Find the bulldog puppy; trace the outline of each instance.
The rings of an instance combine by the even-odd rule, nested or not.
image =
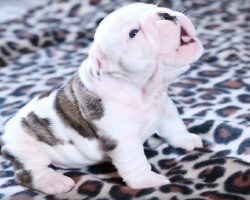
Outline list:
[[[110,159],[117,169],[119,174],[128,185],[134,188],[154,187],[169,183],[168,179],[164,176],[151,171],[151,167],[147,160],[143,150],[143,142],[152,135],[155,131],[170,144],[190,151],[197,147],[202,147],[202,140],[196,135],[188,132],[173,103],[167,95],[166,90],[171,82],[182,73],[189,69],[189,65],[201,56],[203,49],[190,20],[184,14],[168,9],[149,4],[136,3],[121,8],[107,16],[97,28],[93,44],[88,57],[80,66],[79,73],[64,86],[57,90],[45,93],[33,99],[26,105],[11,119],[7,122],[3,137],[4,145],[2,149],[3,155],[12,161],[15,168],[15,176],[17,181],[24,186],[30,187],[48,194],[56,194],[69,191],[74,185],[74,181],[70,178],[59,173],[50,168],[50,164],[63,168],[80,168]]]

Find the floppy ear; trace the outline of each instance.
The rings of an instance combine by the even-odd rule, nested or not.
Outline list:
[[[93,45],[90,50],[89,55],[89,59],[90,57],[93,73],[93,74],[96,78],[100,80],[101,72],[105,70],[106,66],[107,59],[103,52],[102,51],[99,45]]]

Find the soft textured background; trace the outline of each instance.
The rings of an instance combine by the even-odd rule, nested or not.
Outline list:
[[[198,149],[193,152],[186,152],[180,149],[175,149],[155,137],[150,139],[145,145],[145,152],[154,170],[169,177],[173,184],[160,187],[141,190],[134,190],[124,185],[111,164],[107,163],[90,167],[84,170],[58,170],[75,179],[76,186],[71,192],[53,197],[42,194],[17,185],[13,178],[13,168],[9,162],[0,157],[0,198],[5,199],[119,199],[149,199],[153,200],[162,199],[215,199],[239,200],[250,199],[250,164],[245,161],[250,161],[250,32],[250,0],[223,0],[219,1],[213,0],[170,0],[160,1],[160,5],[166,6],[187,13],[193,20],[196,25],[198,34],[204,44],[205,52],[201,59],[192,65],[191,70],[179,78],[171,87],[169,93],[178,107],[180,113],[191,132],[198,134],[204,139],[205,149]],[[58,87],[69,79],[76,71],[82,60],[86,58],[93,36],[96,27],[103,17],[116,8],[133,1],[112,0],[56,0],[47,2],[41,0],[36,7],[32,7],[31,3],[20,5],[22,12],[10,20],[1,18],[0,29],[0,132],[3,133],[3,126],[7,119],[14,115],[18,109],[35,95],[43,91]],[[159,3],[151,0],[143,2]]]

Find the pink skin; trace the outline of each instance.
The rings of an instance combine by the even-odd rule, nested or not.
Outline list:
[[[150,36],[147,37],[150,38],[154,41],[150,44],[153,48],[158,54],[163,55],[165,59],[163,58],[165,64],[169,65],[178,66],[185,65],[197,59],[201,56],[202,50],[202,46],[199,40],[197,39],[195,30],[189,18],[184,15],[183,14],[171,11],[173,15],[177,17],[176,24],[172,21],[168,20],[164,20],[160,19],[158,13],[161,12],[165,12],[169,13],[169,9],[160,9],[162,10],[157,9],[146,13],[142,16],[140,21],[142,28],[146,32],[150,32]],[[185,30],[186,34],[182,39],[187,42],[183,45],[181,45],[181,32],[182,33],[181,29]],[[153,43],[160,44],[156,48]]]

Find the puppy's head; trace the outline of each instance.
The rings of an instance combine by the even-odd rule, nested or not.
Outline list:
[[[162,66],[166,69],[171,68],[169,73],[173,73],[173,69],[178,69],[191,63],[198,59],[201,55],[203,51],[201,43],[197,37],[194,27],[188,17],[181,13],[166,8],[158,7],[154,5],[141,3],[135,3],[116,10],[105,18],[100,24],[96,31],[94,43],[90,51],[90,58],[94,67],[98,73],[109,73],[117,76],[140,80],[147,80],[154,72],[157,66]]]

